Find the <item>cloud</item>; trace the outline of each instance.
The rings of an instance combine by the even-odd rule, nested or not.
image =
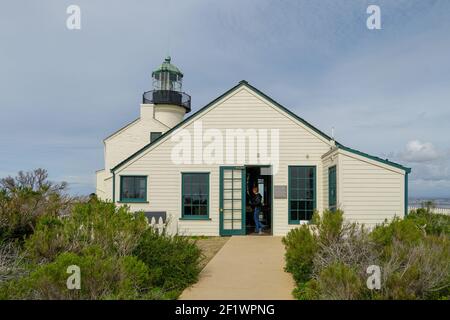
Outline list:
[[[450,149],[441,146],[437,148],[432,142],[423,142],[419,140],[411,140],[406,145],[402,151],[395,153],[391,153],[391,157],[397,161],[402,163],[413,169],[410,178],[410,196],[417,197],[417,196],[426,197],[450,197]]]
[[[438,151],[432,143],[428,142],[422,142],[418,140],[413,140],[408,142],[404,151],[400,152],[399,157],[400,159],[408,162],[417,163],[427,162],[431,161],[436,160],[443,156],[443,153]]]

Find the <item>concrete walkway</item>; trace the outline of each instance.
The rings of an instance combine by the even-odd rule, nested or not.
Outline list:
[[[284,272],[284,247],[281,241],[281,237],[261,236],[233,236],[221,249],[205,267],[200,274],[199,281],[191,287],[186,289],[179,299],[190,299],[194,300],[201,299],[223,299],[228,300],[232,299],[243,300],[257,299],[266,300],[274,300],[293,299],[291,292],[294,288],[294,281],[289,273]]]

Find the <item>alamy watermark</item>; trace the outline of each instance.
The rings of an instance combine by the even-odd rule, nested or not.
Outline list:
[[[66,273],[70,274],[70,275],[67,279],[66,283],[67,289],[72,290],[80,290],[81,288],[81,271],[79,266],[75,265],[71,265],[67,267]]]
[[[70,15],[66,18],[66,25],[67,29],[72,30],[81,30],[81,9],[79,5],[71,4],[66,9],[66,14]],[[367,7],[366,12],[369,16],[366,21],[366,25],[369,30],[381,30],[381,10],[380,6],[371,4]]]
[[[279,166],[279,160],[280,138],[279,129],[253,129],[231,128],[222,130],[214,128],[204,130],[202,121],[194,121],[192,130],[186,129],[180,129],[175,131],[171,138],[175,145],[172,149],[171,156],[172,163],[179,165],[204,164],[209,165],[216,164],[241,165],[245,164],[260,165],[272,165],[272,174],[276,174]]]
[[[366,13],[371,15],[367,18],[366,23],[366,25],[369,30],[380,30],[381,28],[381,10],[379,6],[377,5],[369,5],[367,8]]]
[[[368,289],[372,290],[377,289],[375,290],[380,290],[381,288],[381,269],[379,266],[375,265],[371,265],[366,269],[366,273],[371,275],[367,278],[366,284]]]
[[[69,15],[66,20],[66,25],[67,29],[72,30],[80,30],[81,28],[81,8],[77,5],[71,5],[67,7],[66,12]]]

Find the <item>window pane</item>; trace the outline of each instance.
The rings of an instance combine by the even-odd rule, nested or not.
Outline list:
[[[122,198],[131,198],[131,195],[134,191],[134,183],[132,179],[128,177],[123,177],[122,180]]]
[[[147,181],[146,177],[121,176],[121,191],[120,198],[123,200],[139,200],[146,201],[146,185]]]
[[[191,215],[192,211],[191,210],[192,207],[187,205],[185,205],[184,208],[184,215]]]
[[[307,220],[311,219],[314,210],[315,192],[315,167],[310,166],[308,167],[290,167],[289,174],[289,192],[290,210],[289,214],[290,220],[296,221],[303,220]]]
[[[205,217],[208,213],[207,212],[207,207],[205,206],[200,206],[200,215],[205,215]]]
[[[209,190],[208,186],[209,182],[209,174],[199,173],[184,173],[182,177],[183,203],[184,208],[183,211],[183,215],[188,216],[208,216],[208,202]],[[185,208],[190,205],[192,206],[188,209]]]
[[[192,208],[192,212],[191,214],[195,216],[199,215],[200,211],[199,213],[199,207],[197,206],[193,206]]]
[[[146,179],[142,177],[139,177],[135,179],[135,181],[137,186],[136,189],[136,197],[140,199],[144,199],[145,198],[146,184]]]
[[[297,211],[292,211],[291,209],[290,218],[290,219],[295,221],[300,219],[298,219],[298,215]]]
[[[299,202],[297,201],[290,201],[290,207],[291,211],[295,211],[299,209],[299,205],[298,207]]]

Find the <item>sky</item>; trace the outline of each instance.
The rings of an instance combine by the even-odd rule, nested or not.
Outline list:
[[[238,0],[216,1],[190,0],[175,1],[105,0],[10,0],[3,1],[0,18],[0,178],[41,167],[48,170],[52,181],[68,181],[71,194],[87,194],[95,191],[95,171],[103,168],[103,139],[139,116],[139,105],[144,91],[151,90],[151,71],[161,63],[168,53],[184,74],[183,90],[191,95],[194,112],[244,79],[324,132],[330,135],[333,127],[336,140],[347,146],[412,167],[409,190],[411,197],[450,197],[450,1],[446,0],[284,0]],[[66,27],[67,7],[74,4],[81,8],[81,30],[70,30]],[[381,30],[368,30],[366,9],[372,3],[381,8]]]

